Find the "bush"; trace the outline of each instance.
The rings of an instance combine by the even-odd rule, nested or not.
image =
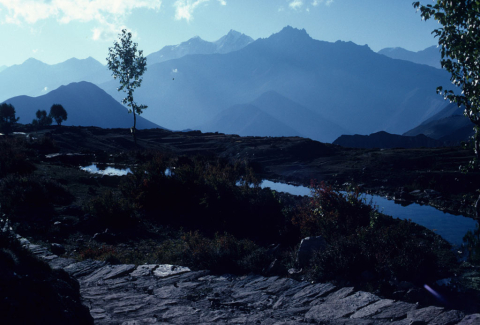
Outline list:
[[[253,242],[247,239],[239,240],[233,236],[226,233],[222,235],[216,234],[213,239],[204,236],[197,231],[185,233],[180,240],[170,240],[163,242],[156,252],[157,260],[161,263],[166,263],[184,265],[196,269],[207,269],[217,273],[224,273],[243,274],[251,272],[261,273],[264,268],[271,262],[271,257],[267,256],[266,250],[258,246]]]
[[[297,211],[292,220],[293,224],[298,226],[302,237],[316,236],[321,235],[328,240],[343,235],[345,236],[353,233],[360,227],[368,226],[375,211],[371,206],[362,201],[358,190],[347,194],[343,194],[322,183],[318,185],[312,182],[312,196],[298,206]]]
[[[299,227],[302,236],[323,236],[328,242],[326,249],[317,252],[311,261],[309,275],[313,280],[322,281],[336,279],[355,281],[361,280],[365,271],[377,278],[406,280],[421,284],[433,279],[442,271],[446,270],[455,263],[455,257],[450,250],[451,246],[439,236],[421,226],[409,221],[395,219],[378,213],[372,206],[363,203],[358,193],[343,194],[336,192],[331,188],[323,184],[314,188],[312,198],[299,207],[292,221]]]
[[[66,187],[53,180],[32,176],[21,176],[9,175],[0,181],[0,205],[3,213],[8,216],[17,217],[23,216],[26,217],[37,216],[48,221],[52,215],[51,211],[54,204],[61,205],[68,205],[73,201],[73,197]]]
[[[129,199],[135,206],[153,220],[161,224],[180,226],[195,230],[199,229],[212,234],[216,232],[227,232],[239,237],[246,237],[267,240],[278,237],[279,230],[283,222],[282,207],[270,190],[263,190],[258,186],[259,182],[254,176],[251,168],[245,163],[239,162],[231,164],[224,160],[201,157],[190,158],[184,157],[175,158],[158,155],[128,178],[128,181],[121,186],[124,197]],[[164,173],[168,167],[172,171],[171,176]]]
[[[127,229],[134,226],[137,222],[134,210],[130,203],[119,194],[115,194],[111,191],[107,191],[99,196],[92,199],[84,205],[85,212],[92,214],[95,218],[96,222],[96,226],[117,229]]]
[[[2,137],[4,138],[0,138],[0,178],[5,176],[8,174],[18,173],[19,174],[27,174],[32,172],[36,169],[29,159],[33,153],[28,151],[25,141],[23,140],[11,138],[6,138]]]

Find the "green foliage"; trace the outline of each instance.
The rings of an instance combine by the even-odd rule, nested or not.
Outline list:
[[[436,29],[432,32],[438,39],[442,57],[441,66],[451,74],[451,80],[454,85],[462,89],[461,94],[438,87],[437,92],[444,95],[446,99],[465,107],[465,114],[475,125],[475,153],[478,160],[480,153],[480,41],[480,2],[475,0],[460,0],[456,1],[444,0],[437,0],[435,5],[420,5],[420,2],[414,2],[413,6],[421,11],[422,19],[427,20],[433,18],[439,22],[443,27]]]
[[[136,88],[140,87],[142,82],[142,76],[146,70],[146,59],[143,55],[143,50],[138,51],[137,48],[138,44],[132,41],[132,34],[125,29],[124,28],[119,36],[119,41],[114,41],[114,46],[109,48],[109,53],[107,59],[107,66],[112,72],[115,79],[119,78],[120,84],[118,91],[122,91],[126,93],[126,97],[122,99],[122,103],[127,105],[129,108],[129,113],[133,111],[134,121],[132,132],[136,141],[135,133],[136,129],[136,114],[140,115],[147,106],[138,104],[134,101],[133,94]]]
[[[63,106],[59,104],[55,104],[51,106],[50,110],[49,117],[54,119],[59,126],[60,126],[62,122],[67,120],[67,113]],[[37,117],[38,119],[38,114]]]
[[[377,278],[390,279],[396,278],[409,281],[420,282],[435,278],[439,270],[444,270],[456,260],[450,250],[450,245],[433,233],[409,221],[401,221],[381,214],[369,204],[365,204],[357,192],[344,195],[335,191],[330,187],[322,185],[313,187],[313,197],[299,207],[293,221],[299,228],[303,236],[323,236],[328,244],[326,249],[318,252],[312,260],[309,274],[311,278],[320,281],[336,279],[361,280],[362,273],[369,272]]]
[[[52,124],[52,117],[51,115],[47,115],[47,112],[44,110],[37,110],[36,115],[36,120],[35,118],[32,122],[32,125],[35,127],[42,127],[47,126]]]
[[[19,119],[16,115],[15,109],[12,104],[3,103],[1,104],[0,105],[0,132],[8,135],[8,134],[12,132],[12,128],[13,126]]]
[[[312,184],[312,196],[306,200],[306,202],[298,207],[297,212],[293,218],[292,222],[299,226],[302,237],[316,236],[321,233],[327,240],[331,236],[348,235],[354,232],[357,228],[369,225],[371,215],[375,213],[371,206],[364,204],[361,199],[358,191],[345,194],[336,191],[330,186],[322,184]]]
[[[197,231],[185,233],[180,240],[170,240],[163,243],[155,252],[159,263],[169,263],[188,266],[197,269],[207,269],[217,273],[227,273],[242,274],[252,272],[260,273],[270,262],[271,257],[267,256],[266,250],[259,247],[252,241],[245,239],[239,240],[233,236],[226,233],[222,235],[215,234],[214,238],[210,238],[206,237]]]
[[[27,148],[24,140],[17,139],[11,138],[0,138],[0,178],[5,176],[8,174],[18,173],[19,174],[27,174],[32,172],[35,168],[33,164],[28,159],[31,154]]]
[[[49,220],[51,216],[51,211],[54,204],[62,205],[66,205],[72,202],[73,197],[66,187],[52,180],[33,176],[23,176],[9,175],[0,181],[0,205],[3,213],[10,217],[15,222],[14,218],[26,217],[31,218],[40,217],[41,219]]]
[[[96,225],[103,228],[107,227],[115,229],[127,229],[134,226],[137,222],[133,208],[129,202],[118,194],[115,194],[109,190],[99,196],[92,199],[84,206],[84,210],[94,216],[96,220]]]
[[[469,252],[468,260],[473,264],[478,265],[480,265],[480,227],[478,223],[477,222],[476,229],[473,231],[468,231],[466,235],[464,236],[463,240],[467,249]]]
[[[129,176],[126,182],[121,187],[124,197],[131,199],[136,208],[142,211],[151,219],[161,224],[173,225],[203,230],[207,232],[226,232],[244,237],[272,239],[278,236],[280,227],[283,222],[282,206],[269,190],[262,189],[258,186],[259,182],[253,175],[253,171],[246,163],[238,162],[231,164],[224,160],[201,157],[191,158],[185,157],[171,158],[159,155]],[[168,167],[173,174],[169,177],[165,172]]]

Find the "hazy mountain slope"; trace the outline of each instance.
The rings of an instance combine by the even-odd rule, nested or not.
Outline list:
[[[87,126],[96,126],[106,128],[129,128],[133,126],[133,115],[128,113],[127,109],[110,96],[104,91],[92,83],[84,82],[79,82],[60,87],[44,95],[37,97],[19,96],[4,101],[11,104],[15,107],[17,117],[20,117],[19,123],[27,124],[32,122],[35,117],[35,112],[39,109],[49,112],[50,108],[53,104],[60,104],[66,109],[68,116],[67,121],[63,122],[64,125]],[[137,129],[154,128],[160,127],[159,126],[143,118],[137,116]]]
[[[157,63],[163,62],[168,60],[180,58],[186,55],[197,54],[209,54],[220,53],[222,54],[232,52],[240,49],[254,41],[251,37],[233,30],[232,29],[229,33],[218,40],[214,42],[210,42],[203,40],[198,36],[191,39],[178,45],[166,46],[159,51],[153,53],[147,56],[147,64],[151,65]]]
[[[6,69],[8,67],[4,65],[3,65],[1,66],[0,67],[0,72]]]
[[[399,47],[393,48],[384,48],[377,53],[382,54],[394,59],[398,59],[405,60],[416,63],[421,64],[425,64],[436,68],[441,69],[441,63],[440,65],[441,57],[440,52],[438,46],[432,46],[417,52],[409,51]]]
[[[259,108],[264,112],[272,116],[281,122],[296,130],[306,137],[323,142],[331,142],[337,138],[342,134],[346,134],[349,132],[336,124],[324,118],[318,114],[291,100],[281,95],[274,91],[268,91],[252,102],[252,104]]]
[[[464,116],[464,106],[460,107],[455,103],[450,103],[440,111],[439,112],[423,122],[422,124],[426,124],[431,122],[453,116]]]
[[[459,107],[454,103],[447,106],[439,112],[416,127],[404,133],[404,135],[411,136],[422,134],[435,139],[445,139],[445,141],[463,141],[473,134],[473,125],[468,118],[463,115],[464,107]]]
[[[49,65],[37,60],[31,58],[19,65],[11,66],[0,72],[0,101],[19,95],[38,96],[42,95],[62,85],[66,85],[73,82],[83,81],[87,81],[95,83],[101,83],[112,79],[111,74],[101,63],[90,57],[82,60],[73,58],[61,63],[53,65]]]
[[[427,66],[389,58],[371,51],[368,47],[342,42],[331,43],[314,40],[303,30],[288,27],[266,39],[260,39],[237,51],[221,55],[191,55],[149,66],[141,87],[135,93],[136,100],[150,106],[144,116],[171,129],[184,129],[205,123],[225,108],[238,104],[251,102],[267,91],[275,91],[346,129],[350,133],[367,134],[381,130],[397,133],[402,133],[416,126],[443,108],[446,103],[436,93],[436,86],[451,84],[447,72]],[[112,81],[101,86],[116,98],[122,97],[116,91],[119,82]]]
[[[245,104],[243,105],[235,105],[221,112],[210,121],[204,124],[202,128],[203,131],[220,132],[230,134],[237,134],[243,136],[272,136],[276,137],[283,136],[302,136],[300,133],[284,124],[255,106],[250,104]]]

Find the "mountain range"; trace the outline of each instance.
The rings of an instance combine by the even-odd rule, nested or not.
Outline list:
[[[147,68],[142,85],[134,94],[136,102],[150,106],[141,115],[157,125],[177,130],[197,128],[206,131],[216,131],[246,135],[298,135],[330,143],[342,134],[369,134],[383,130],[400,134],[411,130],[443,109],[446,104],[435,92],[436,87],[450,85],[449,76],[446,72],[428,66],[391,58],[374,52],[368,47],[340,41],[332,43],[312,39],[305,30],[287,27],[270,37],[254,41],[246,35],[232,31],[215,42],[206,42],[197,37],[176,46],[167,46],[147,57]],[[91,58],[83,60],[74,59],[55,65],[48,65],[31,58],[21,65],[11,66],[0,72],[0,101],[18,95],[39,96],[57,87],[80,81],[88,81],[96,84],[118,101],[124,94],[117,92],[118,82],[102,64]],[[90,105],[94,105],[97,96],[90,98]]]
[[[474,125],[463,113],[465,108],[459,107],[454,103],[447,106],[442,110],[416,127],[403,134],[407,136],[415,136],[419,134],[423,134],[431,138],[448,142],[454,142],[467,141],[469,137],[473,135],[474,133],[473,129]]]
[[[76,83],[72,83],[66,86],[62,86],[44,95],[36,97],[22,96],[14,97],[5,102],[13,105],[16,111],[16,116],[20,118],[19,122],[24,124],[31,123],[34,118],[37,110],[44,110],[48,113],[52,104],[61,104],[67,112],[68,116],[67,120],[62,123],[64,125],[87,126],[95,126],[105,128],[129,128],[133,126],[133,115],[129,114],[126,108],[119,103],[104,91],[92,83],[86,82],[80,82]],[[154,128],[159,128],[158,125],[147,120],[140,116],[137,116],[137,123],[136,127],[139,129]]]
[[[218,53],[223,54],[239,50],[254,41],[251,37],[233,30],[231,30],[228,34],[222,37],[218,40],[214,42],[209,42],[204,40],[197,36],[188,40],[178,45],[166,46],[162,48],[162,49],[147,56],[147,63],[150,65],[173,59],[177,59],[186,55],[199,54],[213,54]]]
[[[441,58],[440,51],[437,46],[432,46],[421,51],[415,52],[404,49],[400,47],[392,48],[386,48],[379,51],[378,53],[394,59],[399,59],[408,61],[420,64],[428,65],[436,68],[441,69],[441,63],[440,65]]]
[[[244,136],[299,136],[312,139],[323,142],[331,142],[342,134],[348,133],[348,131],[305,107],[281,95],[274,91],[267,91],[250,103],[241,105],[234,105],[218,113],[213,119],[197,128],[203,131],[216,131],[224,133],[238,134]]]
[[[63,85],[69,84],[73,82],[86,81],[94,83],[101,83],[112,79],[110,71],[103,65],[91,57],[81,60],[74,58],[52,66],[32,58],[28,59],[23,64],[11,66],[0,72],[0,102],[12,97],[21,95],[34,96],[38,96],[43,95]]]
[[[305,30],[288,27],[266,39],[259,39],[239,50],[224,54],[192,55],[151,65],[146,72],[142,86],[135,93],[136,101],[150,105],[144,116],[148,119],[171,129],[181,130],[208,123],[219,113],[235,105],[249,104],[266,92],[273,91],[334,123],[350,134],[367,134],[383,130],[393,133],[403,133],[416,126],[442,109],[446,105],[442,97],[437,95],[435,90],[437,86],[450,84],[449,75],[442,70],[401,60],[395,60],[374,52],[367,46],[360,46],[350,42],[325,42],[312,39]],[[113,81],[99,85],[114,97],[120,99],[123,95],[116,92],[117,82]]]
[[[1,66],[0,67],[0,72],[6,69],[8,67],[4,65],[3,65]]]

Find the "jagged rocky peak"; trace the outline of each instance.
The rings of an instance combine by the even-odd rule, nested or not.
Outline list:
[[[278,33],[274,35],[280,36],[284,38],[306,38],[311,39],[310,35],[307,33],[305,29],[298,29],[288,25],[288,26],[285,27]]]
[[[218,41],[214,42],[217,47],[216,52],[219,53],[226,53],[238,50],[255,41],[250,37],[244,34],[239,32],[232,29],[228,34],[222,37]]]

